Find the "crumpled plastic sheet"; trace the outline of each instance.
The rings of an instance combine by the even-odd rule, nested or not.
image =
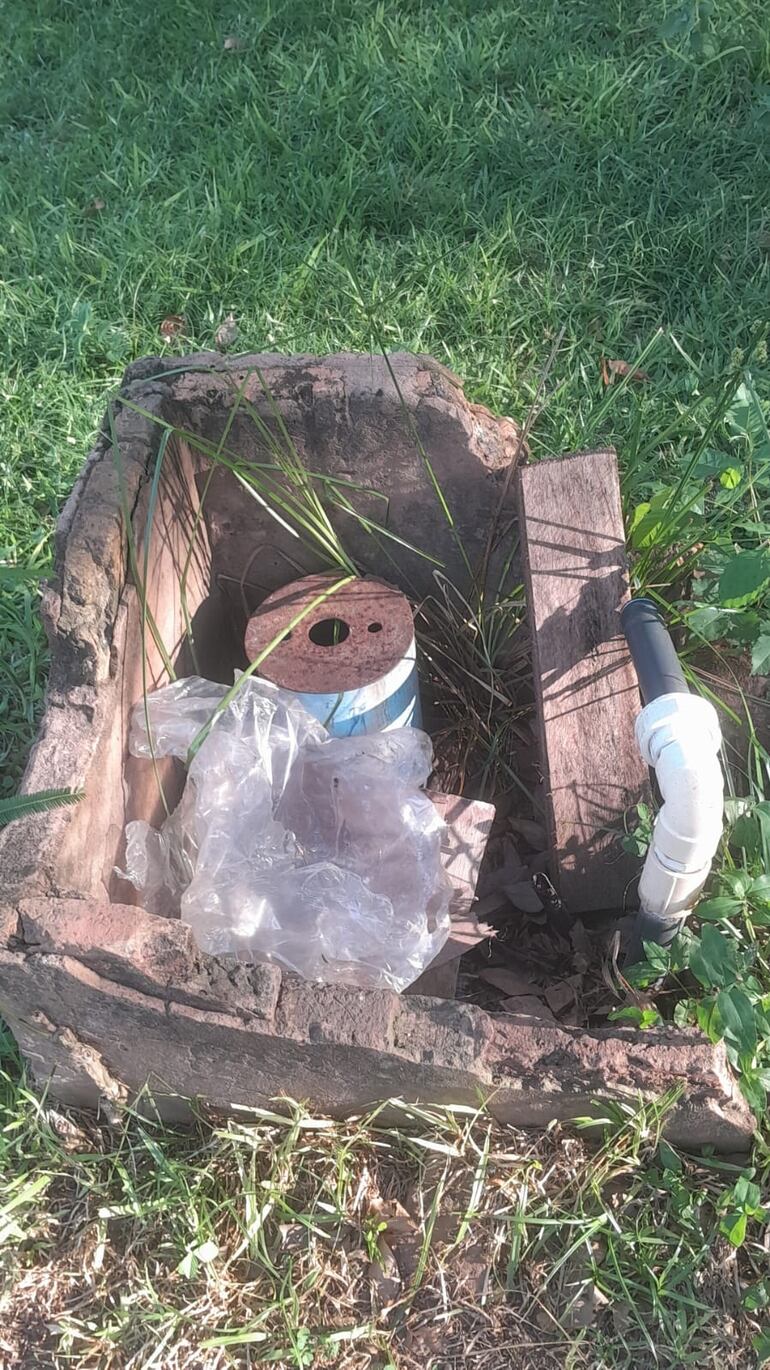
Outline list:
[[[310,980],[404,990],[426,967],[448,939],[451,886],[439,859],[444,822],[423,790],[432,766],[432,745],[426,733],[409,728],[347,738],[332,738],[296,697],[262,680],[248,677],[218,717],[190,764],[182,800],[159,830],[139,821],[126,825],[126,870],[119,872],[141,892],[143,906],[153,913],[179,912],[205,951],[252,960],[272,960]],[[139,702],[133,713],[130,740],[131,754],[144,758],[174,756],[186,761],[191,744],[222,701],[228,688],[196,676],[170,684]]]

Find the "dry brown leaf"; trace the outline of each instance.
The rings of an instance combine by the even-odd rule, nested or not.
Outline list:
[[[395,1257],[382,1232],[377,1239],[379,1259],[370,1263],[368,1269],[372,1298],[375,1307],[380,1310],[393,1303],[399,1298],[402,1288],[402,1282]]]
[[[553,1333],[558,1326],[555,1318],[545,1306],[541,1305],[535,1311],[534,1319],[536,1324],[540,1330]]]
[[[160,325],[160,335],[164,341],[169,342],[175,338],[183,334],[186,327],[186,319],[184,315],[178,314],[170,314],[163,319]]]
[[[70,1117],[50,1107],[47,1113],[47,1120],[52,1129],[58,1136],[64,1150],[71,1152],[80,1152],[93,1150],[94,1142],[82,1127]]]
[[[545,993],[546,1002],[553,1013],[557,1015],[573,1006],[576,998],[574,988],[565,981],[549,986]]]
[[[307,1249],[308,1239],[308,1230],[304,1224],[298,1222],[278,1224],[278,1229],[283,1249],[288,1253],[297,1254]]]
[[[517,910],[530,914],[537,914],[543,912],[543,904],[530,881],[525,880],[509,882],[505,885],[504,890],[507,897]]]
[[[427,1366],[434,1367],[436,1363],[434,1357],[441,1354],[445,1350],[446,1342],[446,1328],[433,1322],[416,1328],[408,1326],[404,1338],[404,1342],[407,1347],[420,1358],[420,1362]]]
[[[453,1272],[458,1282],[474,1300],[482,1297],[486,1293],[492,1257],[490,1250],[481,1241],[461,1248],[458,1258],[453,1262]]]
[[[485,894],[506,888],[507,884],[525,879],[527,875],[527,869],[520,857],[518,852],[510,839],[506,839],[503,843],[496,844],[493,854],[497,859],[497,864],[493,867],[490,862],[484,872],[483,889]]]
[[[592,1326],[600,1312],[608,1304],[609,1300],[595,1284],[590,1283],[570,1305],[563,1315],[559,1319],[563,1328],[567,1331],[577,1331]]]
[[[621,1336],[625,1336],[629,1330],[633,1323],[632,1311],[631,1306],[628,1302],[622,1300],[613,1302],[611,1313],[615,1330]]]
[[[474,902],[472,913],[472,917],[481,927],[481,922],[506,909],[509,902],[501,891],[497,891],[488,895],[483,896]],[[486,935],[493,936],[496,929],[490,928]],[[453,918],[452,922],[454,927],[455,922]]]
[[[233,343],[238,337],[239,329],[234,315],[231,311],[227,316],[219,325],[216,330],[215,337],[216,344],[220,348],[226,347]]]
[[[500,1006],[506,1013],[521,1014],[542,1019],[547,1022],[552,1023],[556,1022],[551,1011],[543,1003],[540,998],[530,995],[515,996],[502,1000]]]
[[[370,1212],[380,1221],[386,1224],[384,1232],[380,1236],[395,1259],[400,1277],[406,1284],[411,1282],[418,1268],[421,1246],[421,1239],[418,1227],[402,1204],[396,1199],[383,1199],[378,1196],[371,1201]]]
[[[548,842],[545,828],[542,824],[526,818],[513,818],[509,820],[511,828],[522,836],[530,847],[536,852],[540,852],[547,848]]]
[[[509,996],[528,996],[543,997],[545,992],[531,981],[523,974],[515,970],[502,967],[491,967],[481,971],[480,979],[498,989]]]
[[[628,363],[619,359],[606,360],[602,358],[601,362],[603,382],[605,386],[613,384],[616,378],[622,379],[628,377],[636,383],[650,382],[651,376],[641,369],[635,369]]]
[[[418,1180],[411,1184],[403,1196],[404,1206],[416,1225],[420,1226],[424,1222],[425,1214],[433,1207],[437,1187],[443,1185],[445,1173],[445,1161],[441,1156],[429,1154]],[[437,1209],[433,1216],[432,1241],[433,1246],[441,1246],[453,1241],[456,1235],[459,1218],[456,1212],[444,1210],[439,1202]]]
[[[557,1020],[561,1026],[582,1027],[586,1026],[585,1014],[581,1012],[579,1008],[576,1006],[568,1011],[561,1014]]]
[[[575,954],[585,957],[587,963],[593,952],[593,945],[584,924],[578,917],[572,921],[569,934],[571,945]],[[576,965],[576,969],[580,971],[581,967]]]
[[[531,877],[539,875],[547,877],[546,889],[549,885],[552,891],[553,887],[550,880],[550,871],[552,867],[552,852],[545,850],[545,851],[534,853],[528,857],[527,864],[528,870]]]

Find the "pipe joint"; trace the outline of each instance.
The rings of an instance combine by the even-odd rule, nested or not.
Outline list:
[[[652,840],[640,882],[641,909],[667,919],[683,917],[696,901],[705,882],[722,833],[723,815],[723,779],[718,757],[721,735],[717,713],[707,700],[688,694],[671,694],[658,697],[643,709],[636,722],[636,737],[644,759],[655,768],[663,803],[655,821]]]
[[[677,743],[696,759],[706,749],[715,757],[721,746],[721,732],[717,712],[711,703],[699,696],[681,693],[671,693],[660,696],[645,706],[637,717],[635,727],[636,740],[642,755],[648,765],[657,768],[659,756],[665,747]]]
[[[645,940],[665,945],[672,940],[705,885],[721,837],[723,822],[723,778],[718,756],[722,741],[717,711],[707,700],[690,694],[672,641],[655,604],[649,599],[631,599],[620,614],[645,705],[635,723],[636,738],[643,759],[655,770],[663,803],[654,823],[652,839],[639,884],[640,907],[627,953],[632,963],[641,957]]]

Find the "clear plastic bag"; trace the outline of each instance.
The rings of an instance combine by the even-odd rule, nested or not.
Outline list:
[[[402,989],[415,980],[442,947],[448,935],[450,886],[439,859],[443,821],[422,789],[432,766],[432,746],[426,734],[410,728],[349,738],[332,738],[295,697],[263,680],[247,678],[213,726],[191,762],[181,802],[159,831],[140,821],[126,825],[126,876],[141,892],[145,907],[158,913],[180,912],[205,951],[248,959],[273,959],[308,979]],[[168,685],[135,706],[130,743],[133,755],[187,757],[190,746],[224,697],[227,688],[195,677]]]

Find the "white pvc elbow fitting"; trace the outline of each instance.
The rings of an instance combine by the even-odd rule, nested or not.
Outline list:
[[[644,760],[655,769],[663,803],[655,821],[652,839],[639,885],[641,935],[645,940],[668,941],[697,899],[708,876],[723,831],[723,778],[718,756],[722,739],[716,710],[706,699],[682,692],[661,695],[643,708],[635,723],[636,739]],[[655,923],[668,936],[644,936]]]

